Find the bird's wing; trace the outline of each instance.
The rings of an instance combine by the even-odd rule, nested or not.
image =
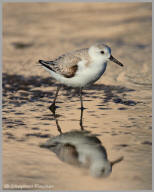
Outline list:
[[[61,142],[53,139],[51,139],[45,143],[40,145],[40,147],[47,148],[55,153],[56,153],[57,156],[60,160],[69,164],[75,165],[79,165],[80,164],[78,160],[78,153],[75,146],[71,144],[66,142],[66,143]],[[59,138],[60,137],[55,137],[55,139]]]
[[[65,138],[65,133],[63,138],[63,135],[61,135],[54,137],[51,138],[45,143],[40,144],[41,149],[42,148],[46,148],[50,150],[55,153],[56,153],[56,154],[59,158],[61,160],[67,163],[77,165],[79,164],[78,157],[78,152],[74,144],[70,144],[72,143],[66,141]]]
[[[59,154],[56,155],[63,161],[69,164],[75,165],[79,165],[78,157],[78,153],[75,146],[69,143],[65,143],[65,145],[64,143],[59,151]]]
[[[70,78],[74,76],[78,68],[78,63],[83,60],[83,55],[85,59],[87,57],[88,57],[87,49],[81,49],[83,50],[78,50],[61,56],[56,59],[52,61],[47,61],[39,60],[39,61],[42,65],[50,70],[62,75],[65,77]]]

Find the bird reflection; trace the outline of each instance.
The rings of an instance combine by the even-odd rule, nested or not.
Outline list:
[[[50,150],[55,153],[60,160],[64,162],[80,168],[84,168],[89,169],[90,173],[93,177],[106,177],[110,175],[111,174],[113,165],[123,160],[123,156],[114,161],[109,161],[108,159],[106,150],[99,139],[93,134],[88,131],[82,130],[83,131],[78,131],[76,130],[63,133],[58,123],[58,118],[57,120],[56,115],[54,112],[54,115],[58,131],[59,131],[60,135],[51,138],[45,143],[40,145],[40,147],[48,148]]]

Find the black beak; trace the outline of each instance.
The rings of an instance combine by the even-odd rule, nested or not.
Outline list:
[[[119,158],[118,159],[111,162],[110,161],[111,165],[112,166],[117,163],[121,162],[124,158],[123,156]]]
[[[122,67],[125,66],[123,64],[116,59],[111,55],[109,59]]]

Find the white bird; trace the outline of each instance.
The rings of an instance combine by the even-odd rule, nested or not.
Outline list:
[[[104,44],[100,43],[101,44],[96,44],[90,47],[91,48],[86,48],[67,53],[63,55],[52,61],[49,61],[39,60],[39,63],[48,71],[49,71],[52,77],[62,84],[63,84],[70,87],[80,88],[80,95],[81,107],[82,111],[84,109],[83,105],[82,96],[82,89],[87,86],[90,85],[95,82],[102,76],[105,71],[107,66],[107,62],[110,60],[121,66],[123,66],[123,64],[121,63],[111,55],[111,48]],[[55,105],[59,90],[60,90],[60,86],[58,86],[54,100],[52,104],[49,108],[51,110],[55,109]]]
[[[58,136],[51,138],[45,143],[40,145],[40,147],[48,148],[50,150],[55,153],[60,160],[66,163],[82,168],[86,168],[90,170],[90,174],[94,177],[107,177],[112,171],[112,166],[117,163],[123,160],[123,156],[114,161],[110,162],[107,157],[107,153],[105,148],[97,137],[89,132],[85,131],[71,131],[66,133],[62,133]]]

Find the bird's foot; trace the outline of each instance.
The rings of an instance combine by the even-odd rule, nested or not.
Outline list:
[[[86,109],[86,108],[82,106],[80,109],[82,110],[82,111]]]
[[[55,113],[56,109],[56,107],[55,103],[52,103],[49,108],[52,113]]]

